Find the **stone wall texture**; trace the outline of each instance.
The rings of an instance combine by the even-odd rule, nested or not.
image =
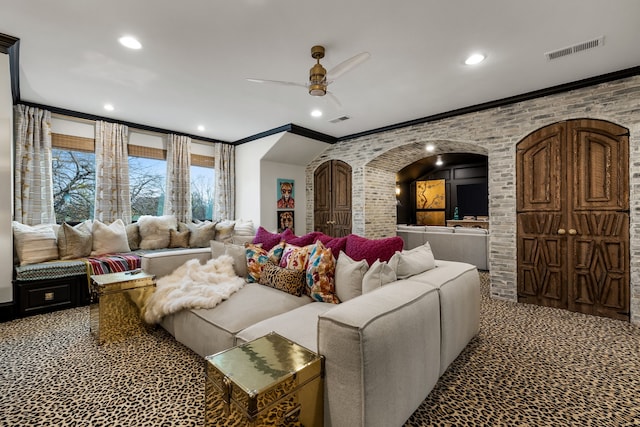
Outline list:
[[[330,147],[307,166],[307,229],[313,229],[313,172],[324,160],[339,159],[352,166],[353,233],[373,238],[395,235],[396,214],[395,199],[395,174],[402,168],[421,158],[448,152],[468,152],[488,155],[489,190],[491,294],[494,298],[517,301],[516,262],[516,228],[515,147],[518,142],[535,130],[553,123],[569,119],[586,118],[606,120],[627,128],[630,132],[630,226],[631,322],[640,326],[640,75],[504,106],[342,141]],[[429,141],[436,146],[436,151],[429,155],[423,148]]]

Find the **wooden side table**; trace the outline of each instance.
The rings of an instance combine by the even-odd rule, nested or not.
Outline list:
[[[142,272],[121,272],[98,275],[91,275],[91,281],[90,330],[100,344],[120,341],[130,336],[145,332],[148,327],[143,321],[140,315],[140,309],[145,300],[155,290],[155,276]]]
[[[265,336],[219,353],[206,357],[205,416],[205,426],[286,426],[323,427],[323,357],[273,332]]]

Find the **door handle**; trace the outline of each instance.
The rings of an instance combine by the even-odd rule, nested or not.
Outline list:
[[[563,235],[566,234],[566,230],[561,228],[557,230],[557,234],[559,235]]]
[[[577,234],[577,230],[573,229],[569,229],[569,235],[575,235]]]

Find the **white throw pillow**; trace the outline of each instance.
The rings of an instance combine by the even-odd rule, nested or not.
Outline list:
[[[137,220],[141,242],[140,240],[140,249],[157,249],[168,248],[170,241],[170,229],[177,230],[177,218],[173,215],[156,216],[144,215]]]
[[[394,270],[398,279],[404,279],[431,269],[435,268],[435,259],[429,244],[428,242],[411,250],[397,251],[396,252],[389,261],[389,264]]]
[[[53,224],[42,224],[34,226],[30,226],[14,221],[12,223],[15,250],[21,265],[32,264],[51,260],[58,259],[58,251],[56,234],[54,231]]]
[[[238,236],[254,236],[256,233],[256,231],[252,220],[248,220],[246,221],[242,219],[236,219],[234,229],[234,234]]]
[[[362,293],[364,294],[372,291],[380,287],[397,280],[395,270],[385,262],[381,262],[380,260],[376,260],[369,268],[362,281]]]
[[[94,221],[92,231],[93,249],[90,256],[95,256],[110,253],[125,253],[130,251],[125,225],[121,219],[116,220],[108,226],[97,220]]]
[[[212,259],[217,258],[222,255],[228,255],[232,257],[235,271],[237,275],[243,278],[247,276],[247,267],[246,252],[244,246],[212,240],[211,243]]]
[[[343,251],[340,251],[336,264],[335,271],[335,283],[336,293],[340,301],[343,302],[356,297],[362,295],[363,278],[369,268],[367,261],[365,260],[356,261],[347,256]]]

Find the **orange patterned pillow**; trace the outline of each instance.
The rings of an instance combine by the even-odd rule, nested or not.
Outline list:
[[[300,247],[290,244],[286,244],[280,262],[279,266],[287,269],[301,271],[305,271],[306,268],[310,250],[314,245]]]
[[[334,278],[335,272],[335,260],[330,249],[325,247],[319,240],[312,247],[308,260],[306,272],[307,290],[310,297],[317,301],[339,304],[340,302],[335,291],[335,282]]]
[[[272,247],[269,251],[262,248],[261,245],[248,243],[245,246],[245,254],[247,262],[247,281],[250,283],[255,283],[259,282],[261,273],[267,263],[278,265],[284,249],[285,243],[284,241]]]

